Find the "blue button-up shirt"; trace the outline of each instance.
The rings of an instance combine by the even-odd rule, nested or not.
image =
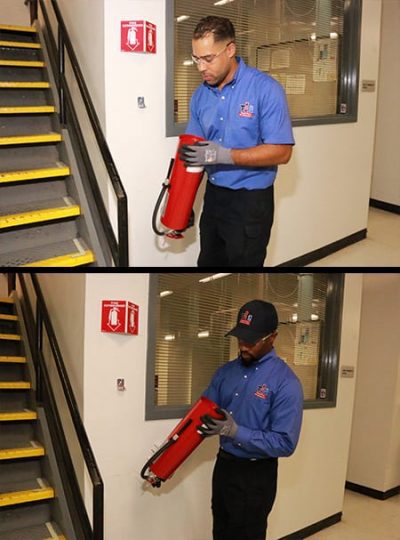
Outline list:
[[[193,134],[218,143],[224,147],[237,149],[253,147],[263,144],[295,144],[285,93],[281,85],[273,78],[257,69],[248,66],[237,56],[238,66],[232,81],[224,86],[222,90],[211,86],[205,82],[198,87],[192,96],[190,110],[190,119],[185,132]],[[234,189],[263,189],[273,185],[277,172],[277,166],[263,167],[241,167],[225,165],[206,166],[210,182],[218,186]]]
[[[287,364],[277,356],[273,348],[269,353],[256,362],[246,367],[239,358],[227,363],[218,369],[204,395],[232,414],[239,427],[235,438],[220,437],[221,448],[238,457],[252,459],[257,458],[290,456],[294,451],[299,438],[302,420],[303,402],[303,393],[300,381]]]

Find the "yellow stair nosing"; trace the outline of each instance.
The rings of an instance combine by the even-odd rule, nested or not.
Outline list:
[[[0,88],[25,88],[23,89],[30,88],[37,89],[50,88],[50,83],[46,81],[29,82],[29,81],[22,82],[14,81],[1,81],[0,84]]]
[[[26,357],[22,356],[0,356],[0,363],[26,363]]]
[[[19,226],[33,223],[37,223],[70,217],[79,216],[80,214],[80,206],[75,204],[67,206],[52,208],[46,208],[39,210],[34,210],[18,214],[2,216],[0,216],[0,229]]]
[[[63,164],[58,165],[60,166],[46,168],[16,171],[0,172],[0,183],[13,182],[29,180],[33,180],[45,178],[50,178],[62,176],[66,176],[70,175],[70,171],[69,167]]]
[[[0,145],[9,145],[26,144],[30,144],[50,142],[58,142],[62,140],[62,134],[54,132],[53,133],[19,136],[0,137]]]
[[[0,114],[20,114],[43,113],[55,113],[55,106],[22,106],[24,107],[16,106],[11,106],[9,107],[0,107]]]
[[[33,445],[19,448],[14,448],[0,449],[0,460],[23,459],[29,457],[37,457],[45,455],[45,448],[37,443],[34,447]]]
[[[14,411],[0,412],[0,421],[18,421],[33,420],[37,420],[37,413],[38,412],[27,409],[20,411]]]
[[[0,494],[0,507],[9,506],[22,503],[55,498],[54,489],[50,487],[44,487],[36,489],[3,493]]]
[[[36,27],[30,26],[12,25],[0,24],[0,30],[6,30],[18,32],[22,32],[37,33]]]
[[[12,298],[6,297],[2,297],[4,298],[0,298],[0,303],[7,303],[12,304],[14,303],[14,299]]]
[[[63,255],[26,264],[20,266],[25,267],[37,267],[41,266],[46,267],[74,267],[95,262],[95,258],[93,252],[90,250],[86,250],[82,253],[75,252],[68,254]]]
[[[0,390],[10,390],[17,389],[15,390],[31,389],[31,383],[27,381],[11,381],[3,382],[5,381],[0,381]]]
[[[16,315],[12,315],[4,314],[0,313],[0,320],[18,321],[18,317]]]
[[[0,340],[6,340],[17,341],[21,341],[21,335],[15,334],[8,334],[0,333]]]
[[[46,64],[42,61],[34,61],[12,60],[8,60],[0,59],[0,66],[17,67],[24,67],[39,68],[37,67],[44,68]]]
[[[5,40],[0,40],[0,47],[22,48],[33,49],[40,49],[42,48],[40,43],[30,42],[11,41]]]

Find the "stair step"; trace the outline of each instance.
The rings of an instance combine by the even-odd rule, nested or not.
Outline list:
[[[28,89],[46,89],[50,88],[50,83],[46,81],[41,81],[35,82],[25,81],[21,82],[15,81],[0,81],[0,88],[7,89],[23,88]]]
[[[0,303],[14,304],[14,299],[12,298],[0,298]]]
[[[0,363],[26,363],[26,357],[20,356],[0,356]]]
[[[21,341],[21,335],[13,334],[8,334],[0,333],[0,340],[20,341]]]
[[[15,32],[20,32],[37,33],[37,32],[36,28],[28,26],[8,25],[0,24],[0,30],[3,30]]]
[[[37,420],[37,412],[27,409],[20,411],[0,411],[0,422],[5,422],[33,420]]]
[[[57,177],[70,175],[70,170],[68,166],[62,163],[60,163],[53,167],[38,169],[24,170],[16,171],[0,172],[0,183],[24,181],[41,179]]]
[[[0,107],[0,114],[33,114],[54,113],[55,111],[55,106],[15,106],[9,107]]]
[[[65,536],[60,533],[58,526],[53,522],[43,523],[43,524],[23,529],[13,530],[3,534],[0,534],[0,540],[66,540]]]
[[[6,448],[0,448],[0,460],[5,460],[22,459],[32,457],[39,457],[45,455],[45,450],[43,446],[38,443],[34,441],[30,441],[31,443],[29,447],[25,445],[20,447]]]
[[[76,228],[76,223],[67,221],[63,222],[56,222],[30,229],[27,229],[27,233],[18,229],[11,230],[10,234],[14,235],[18,232],[24,235],[14,239],[14,243],[22,242],[24,237],[27,243],[30,235],[33,230],[36,247],[27,247],[14,252],[7,250],[7,244],[3,241],[4,252],[0,256],[0,267],[22,267],[26,266],[67,267],[74,267],[89,264],[95,262],[95,257],[93,253],[87,246],[83,239],[75,236],[63,239],[61,237]],[[55,234],[60,234],[60,241],[52,243],[48,240],[51,231],[57,224],[59,231],[55,230]],[[46,243],[41,243],[41,238]],[[3,234],[9,234],[9,230],[7,232]]]
[[[27,42],[13,41],[0,40],[0,47],[24,48],[33,49],[40,49],[42,48],[40,43],[31,42]]]
[[[0,66],[7,67],[17,67],[38,68],[44,68],[46,64],[42,61],[22,60],[8,60],[0,59]]]
[[[43,201],[40,203],[30,203],[23,205],[18,205],[17,210],[9,208],[10,213],[3,215],[0,207],[0,229],[20,226],[34,223],[38,223],[63,219],[80,215],[80,207],[69,197],[63,197],[65,198],[48,201]],[[22,210],[25,205],[25,211]]]
[[[14,390],[31,389],[31,383],[27,381],[10,381],[8,382],[0,381],[0,390]]]
[[[66,254],[61,256],[45,259],[28,264],[22,265],[24,267],[75,267],[88,264],[95,262],[95,258],[93,253],[91,250],[87,250],[82,253],[77,254],[76,252]]]
[[[58,133],[54,132],[53,133],[32,135],[19,136],[3,137],[0,136],[0,145],[13,145],[34,144],[56,142],[60,142],[62,139],[62,135]]]
[[[3,493],[0,493],[0,507],[5,506],[13,506],[17,504],[21,504],[30,502],[50,499],[54,499],[54,489],[50,487],[40,487],[42,488],[19,491],[15,491]]]
[[[0,320],[17,321],[18,321],[18,317],[16,315],[12,315],[2,314],[0,312]]]

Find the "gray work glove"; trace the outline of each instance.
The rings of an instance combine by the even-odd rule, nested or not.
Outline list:
[[[225,418],[220,420],[213,418],[209,415],[205,415],[200,418],[203,423],[198,429],[204,437],[215,435],[219,435],[226,436],[231,438],[235,438],[238,428],[238,426],[231,415],[226,410],[217,408],[216,410],[219,414],[224,415]]]
[[[234,164],[231,154],[231,149],[225,148],[214,142],[210,141],[200,141],[192,145],[184,145],[181,147],[179,152],[181,161],[184,161],[186,166],[199,166],[219,164]]]

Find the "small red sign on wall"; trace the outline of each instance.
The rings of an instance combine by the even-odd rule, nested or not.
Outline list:
[[[121,21],[121,51],[134,52],[156,53],[156,25],[153,24],[147,21]]]
[[[131,302],[126,301],[104,300],[102,303],[101,331],[111,333],[126,333],[134,335],[138,335],[139,313],[139,306]]]

